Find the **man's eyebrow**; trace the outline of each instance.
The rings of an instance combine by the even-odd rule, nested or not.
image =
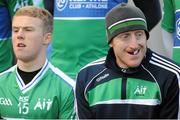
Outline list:
[[[14,28],[18,28],[20,27],[14,26],[11,27]]]
[[[19,29],[20,28],[25,29],[29,28],[33,29],[35,27],[31,26],[23,26],[25,27],[19,26],[12,26],[13,29]]]

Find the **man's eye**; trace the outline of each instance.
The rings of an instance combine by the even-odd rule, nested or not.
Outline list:
[[[143,34],[142,33],[138,33],[137,36],[142,36]]]
[[[24,29],[27,31],[32,31],[32,29]]]
[[[13,32],[18,32],[18,29],[13,29]]]
[[[129,35],[122,35],[121,38],[125,39],[129,38]]]
[[[129,35],[125,35],[122,37],[127,38],[129,37]]]
[[[137,31],[136,36],[143,36],[143,32],[138,32]]]

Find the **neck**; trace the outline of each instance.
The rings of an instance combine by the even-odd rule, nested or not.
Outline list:
[[[123,63],[120,63],[116,58],[116,62],[117,66],[123,69],[128,69],[128,67],[124,65],[121,64]]]
[[[38,73],[41,69],[35,70],[37,71],[29,72],[25,72],[21,70],[18,68],[17,69],[18,72],[25,84],[27,84],[32,81],[32,80]]]
[[[44,58],[42,58],[38,60],[28,61],[17,60],[17,65],[19,69],[25,72],[32,72],[37,70],[43,67],[45,63],[46,59]]]

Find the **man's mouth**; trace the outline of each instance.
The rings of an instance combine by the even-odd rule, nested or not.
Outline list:
[[[22,43],[19,43],[18,42],[17,47],[26,47],[26,45]]]
[[[129,52],[128,53],[132,55],[137,55],[140,51],[138,48],[137,50]]]

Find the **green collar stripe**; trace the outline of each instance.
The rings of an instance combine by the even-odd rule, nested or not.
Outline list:
[[[122,22],[115,25],[110,28],[109,29],[109,30],[111,34],[115,31],[122,28],[135,25],[141,25],[146,27],[147,29],[147,26],[145,22],[146,21],[140,20],[129,20],[131,21]]]

